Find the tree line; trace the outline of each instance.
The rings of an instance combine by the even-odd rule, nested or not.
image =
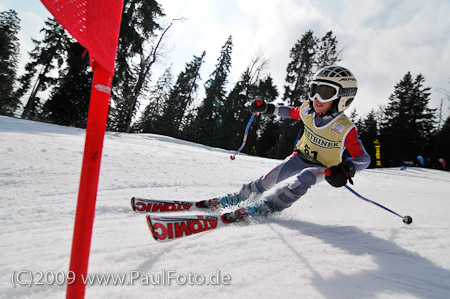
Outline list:
[[[177,76],[172,75],[171,67],[167,68],[157,80],[152,80],[152,72],[156,62],[163,60],[161,45],[165,35],[178,19],[163,25],[163,8],[155,1],[125,0],[119,39],[108,123],[108,131],[161,134],[225,149],[236,149],[241,145],[244,129],[251,115],[247,107],[254,98],[260,97],[267,101],[292,106],[298,106],[307,99],[308,84],[315,72],[323,66],[337,64],[341,59],[343,49],[339,48],[337,38],[331,30],[321,37],[316,36],[312,30],[305,32],[290,49],[285,81],[282,92],[278,91],[271,76],[266,70],[267,60],[260,54],[255,54],[241,74],[238,81],[231,86],[228,78],[232,65],[233,37],[229,36],[224,43],[216,61],[215,68],[207,79],[201,78],[200,72],[206,53],[196,53]],[[42,29],[43,36],[42,40],[33,40],[35,47],[30,53],[23,74],[18,76],[20,21],[15,10],[0,12],[0,114],[28,119],[84,128],[86,124],[93,73],[89,64],[89,53],[79,44],[53,19],[49,18]],[[355,109],[351,113],[351,119],[357,124],[361,138],[372,159],[372,167],[379,166],[389,167],[401,165],[405,161],[415,161],[418,155],[425,157],[427,167],[439,168],[438,158],[450,161],[450,118],[446,119],[442,125],[436,110],[428,107],[432,89],[425,86],[425,78],[422,74],[414,75],[408,72],[395,86],[387,105],[371,111],[368,115],[359,117]],[[261,156],[280,159],[290,154],[302,132],[302,121],[257,115],[250,128],[246,147],[243,152]],[[204,94],[199,95],[199,88],[203,84]],[[379,148],[378,157],[375,148],[375,140]],[[145,100],[146,106],[140,107]]]

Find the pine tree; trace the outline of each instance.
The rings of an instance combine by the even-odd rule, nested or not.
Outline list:
[[[240,79],[235,85],[227,97],[223,105],[219,111],[223,125],[220,135],[220,147],[228,149],[237,149],[240,145],[242,141],[242,135],[245,129],[245,127],[251,115],[246,105],[255,99],[259,94],[258,84],[262,73],[268,61],[264,59],[261,54],[256,54],[248,66],[241,75]],[[254,121],[255,123],[253,127],[257,127],[257,121]]]
[[[309,30],[296,43],[290,52],[291,61],[288,65],[287,70],[285,89],[283,99],[289,106],[300,106],[308,97],[309,83],[317,70],[325,66],[334,64],[340,60],[341,51],[337,49],[337,40],[330,30],[321,40],[313,35],[313,31]],[[282,158],[290,154],[303,132],[303,122],[287,118],[280,121],[279,138],[277,147],[273,149],[271,154],[278,158]]]
[[[229,74],[231,66],[232,42],[232,37],[230,36],[222,48],[216,67],[205,85],[205,90],[206,96],[204,100],[197,110],[197,114],[191,126],[188,128],[189,132],[188,134],[190,139],[196,142],[212,146],[218,146],[223,124],[220,117],[219,112],[226,98],[226,93],[225,89],[227,82],[227,78]]]
[[[239,131],[245,124],[245,119],[241,116],[244,106],[248,101],[246,89],[248,88],[246,81],[248,77],[245,73],[241,75],[241,79],[236,83],[228,95],[225,102],[220,111],[222,127],[220,139],[220,148],[230,149],[237,148],[239,141],[238,141],[240,132]]]
[[[433,158],[434,158],[433,164],[439,169],[443,168],[442,167],[439,163],[438,165],[438,159],[443,158],[446,162],[447,166],[447,170],[449,169],[450,165],[450,115],[445,121],[442,127],[438,133],[437,135],[436,148],[436,153]]]
[[[13,9],[8,11],[4,11],[0,13],[0,114],[12,116],[19,106],[20,102],[18,98],[14,96],[14,84],[17,73],[17,68],[20,55],[18,33],[20,29],[20,21],[16,13]]]
[[[359,121],[357,125],[360,138],[367,152],[371,157],[371,167],[374,167],[376,162],[374,142],[376,140],[379,138],[378,127],[378,122],[376,117],[376,113],[372,110],[367,116]]]
[[[336,37],[332,35],[334,34],[330,31],[325,34],[325,36],[321,38],[317,46],[316,55],[316,60],[315,64],[317,68],[317,70],[326,66],[333,65],[337,62],[341,60],[340,55],[341,57],[342,50],[338,50],[337,46],[338,42]]]
[[[400,82],[395,87],[394,93],[389,98],[389,103],[385,110],[385,118],[382,123],[380,133],[383,146],[383,166],[399,166],[403,160],[415,160],[418,155],[429,156],[430,152],[428,143],[435,127],[433,122],[435,109],[428,108],[428,104],[430,100],[430,87],[423,87],[424,77],[420,74],[414,79],[409,71]]]
[[[351,112],[350,113],[349,118],[352,122],[358,126],[358,115],[356,109],[357,108],[353,108]]]
[[[252,145],[252,141],[258,137],[256,144],[256,150],[260,156],[267,157],[271,157],[271,151],[276,147],[279,136],[279,125],[277,121],[275,116],[267,117],[268,116],[263,116],[256,119],[256,124],[251,128],[258,132],[249,136],[249,141]],[[275,101],[279,94],[271,76],[267,76],[267,77],[259,81],[258,88],[258,93],[260,97],[269,103]]]
[[[161,117],[165,105],[169,99],[170,94],[172,90],[173,81],[173,77],[171,71],[171,67],[169,67],[158,80],[155,86],[150,90],[149,97],[149,103],[145,109],[139,121],[135,125],[134,131],[146,133],[154,133],[158,132],[157,130],[158,122]]]
[[[157,129],[162,134],[174,137],[180,137],[182,128],[183,120],[186,114],[186,110],[193,101],[198,87],[198,81],[200,78],[200,68],[203,62],[203,59],[206,54],[204,51],[200,57],[195,56],[191,62],[186,64],[185,70],[180,73],[167,101]]]
[[[308,30],[290,51],[290,55],[291,60],[287,67],[287,73],[285,81],[283,100],[290,106],[300,106],[307,98],[308,88],[308,84],[313,74],[313,68],[315,64],[318,39],[314,35],[312,30]],[[303,127],[302,122],[291,119],[284,119],[280,121],[279,137],[276,147],[272,150],[277,158],[285,157],[292,152],[296,142],[302,133]]]
[[[71,42],[68,47],[67,66],[61,71],[61,75],[58,86],[54,88],[49,98],[42,107],[43,112],[39,119],[57,124],[84,128],[86,127],[93,73],[89,66],[89,57],[86,50],[77,42]]]
[[[316,55],[318,39],[314,35],[312,30],[308,30],[302,37],[293,47],[290,52],[290,56],[291,60],[287,67],[286,84],[283,98],[289,105],[296,106],[300,106],[307,97],[308,84],[313,74],[313,67],[315,63],[315,55]]]
[[[65,62],[67,56],[66,53],[70,38],[65,32],[64,28],[52,18],[48,18],[45,22],[44,28],[40,31],[44,33],[44,38],[40,41],[36,40],[32,40],[36,47],[29,53],[31,60],[25,65],[25,72],[19,80],[19,87],[16,93],[16,97],[20,98],[25,95],[32,85],[33,86],[22,114],[22,118],[29,119],[35,119],[39,118],[41,100],[38,96],[38,93],[49,89],[58,84],[59,79],[50,75],[50,72],[56,69],[60,69]],[[38,73],[39,66],[40,69]]]
[[[159,43],[154,33],[162,27],[155,21],[160,17],[164,15],[160,6],[155,0],[125,0],[118,43],[115,72],[111,97],[112,103],[109,116],[110,120],[108,125],[110,130],[120,131],[124,132],[129,131],[132,120],[138,108],[138,98],[140,97],[149,77],[151,67],[156,60]]]

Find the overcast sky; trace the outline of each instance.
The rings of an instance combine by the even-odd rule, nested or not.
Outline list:
[[[358,94],[350,110],[355,106],[359,115],[365,115],[372,109],[377,110],[379,105],[386,105],[396,83],[410,70],[414,77],[420,73],[426,77],[425,86],[433,87],[430,108],[437,108],[443,98],[445,115],[449,114],[450,102],[444,94],[437,91],[438,87],[450,91],[450,0],[444,0],[286,0],[169,0],[160,2],[169,22],[173,18],[185,17],[186,21],[174,23],[164,45],[168,52],[165,64],[173,63],[172,73],[176,76],[184,69],[186,63],[191,61],[193,56],[206,51],[205,63],[202,68],[202,84],[213,70],[222,47],[229,36],[233,36],[232,70],[229,79],[231,88],[257,52],[263,52],[269,63],[267,70],[273,77],[281,96],[289,57],[289,51],[305,32],[311,29],[317,37],[323,37],[327,31],[332,30],[343,50],[342,60],[339,64],[351,70],[357,78],[359,86]],[[31,37],[38,38],[44,21],[49,15],[44,6],[37,0],[0,0],[0,10],[15,9],[21,18],[22,67],[27,58],[26,52],[32,49]]]

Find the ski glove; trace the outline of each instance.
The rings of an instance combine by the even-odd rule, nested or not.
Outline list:
[[[354,176],[356,171],[353,163],[349,161],[344,161],[339,164],[331,167],[326,170],[326,176],[325,178],[328,183],[334,187],[341,187],[346,185],[348,180],[352,185],[354,183],[353,182],[351,178]]]
[[[250,108],[251,113],[261,113],[265,115],[271,115],[273,114],[275,109],[275,105],[273,104],[267,104],[264,100],[256,99],[251,103]]]

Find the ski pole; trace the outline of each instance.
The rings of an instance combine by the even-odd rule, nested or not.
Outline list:
[[[367,198],[366,198],[358,193],[350,187],[347,185],[344,186],[344,187],[359,198],[363,200],[373,204],[397,216],[403,219],[403,222],[408,225],[412,223],[412,217],[408,216],[403,216],[378,203]],[[328,176],[332,173],[331,172],[328,168],[323,172],[326,176]],[[318,173],[321,174],[323,174],[322,173]]]
[[[242,150],[245,145],[247,140],[248,132],[250,126],[257,112],[256,112],[254,113],[253,113],[250,119],[247,124],[244,135],[242,144],[241,145],[239,149],[232,155],[230,157],[231,160],[235,160],[235,156]],[[256,99],[256,104],[258,108],[264,104],[263,100],[259,99]]]
[[[232,155],[230,157],[231,160],[235,160],[235,156],[243,149],[245,145],[247,140],[248,132],[250,126],[254,118],[257,113],[253,113],[250,119],[247,124],[244,135],[243,141],[239,149]]]
[[[395,212],[380,204],[376,202],[366,198],[359,194],[349,186],[345,185],[344,187],[348,188],[346,189],[348,190],[361,199],[362,199],[377,206],[382,208],[387,211],[403,219],[403,222],[408,225],[412,223],[412,217],[408,216],[403,216]]]

